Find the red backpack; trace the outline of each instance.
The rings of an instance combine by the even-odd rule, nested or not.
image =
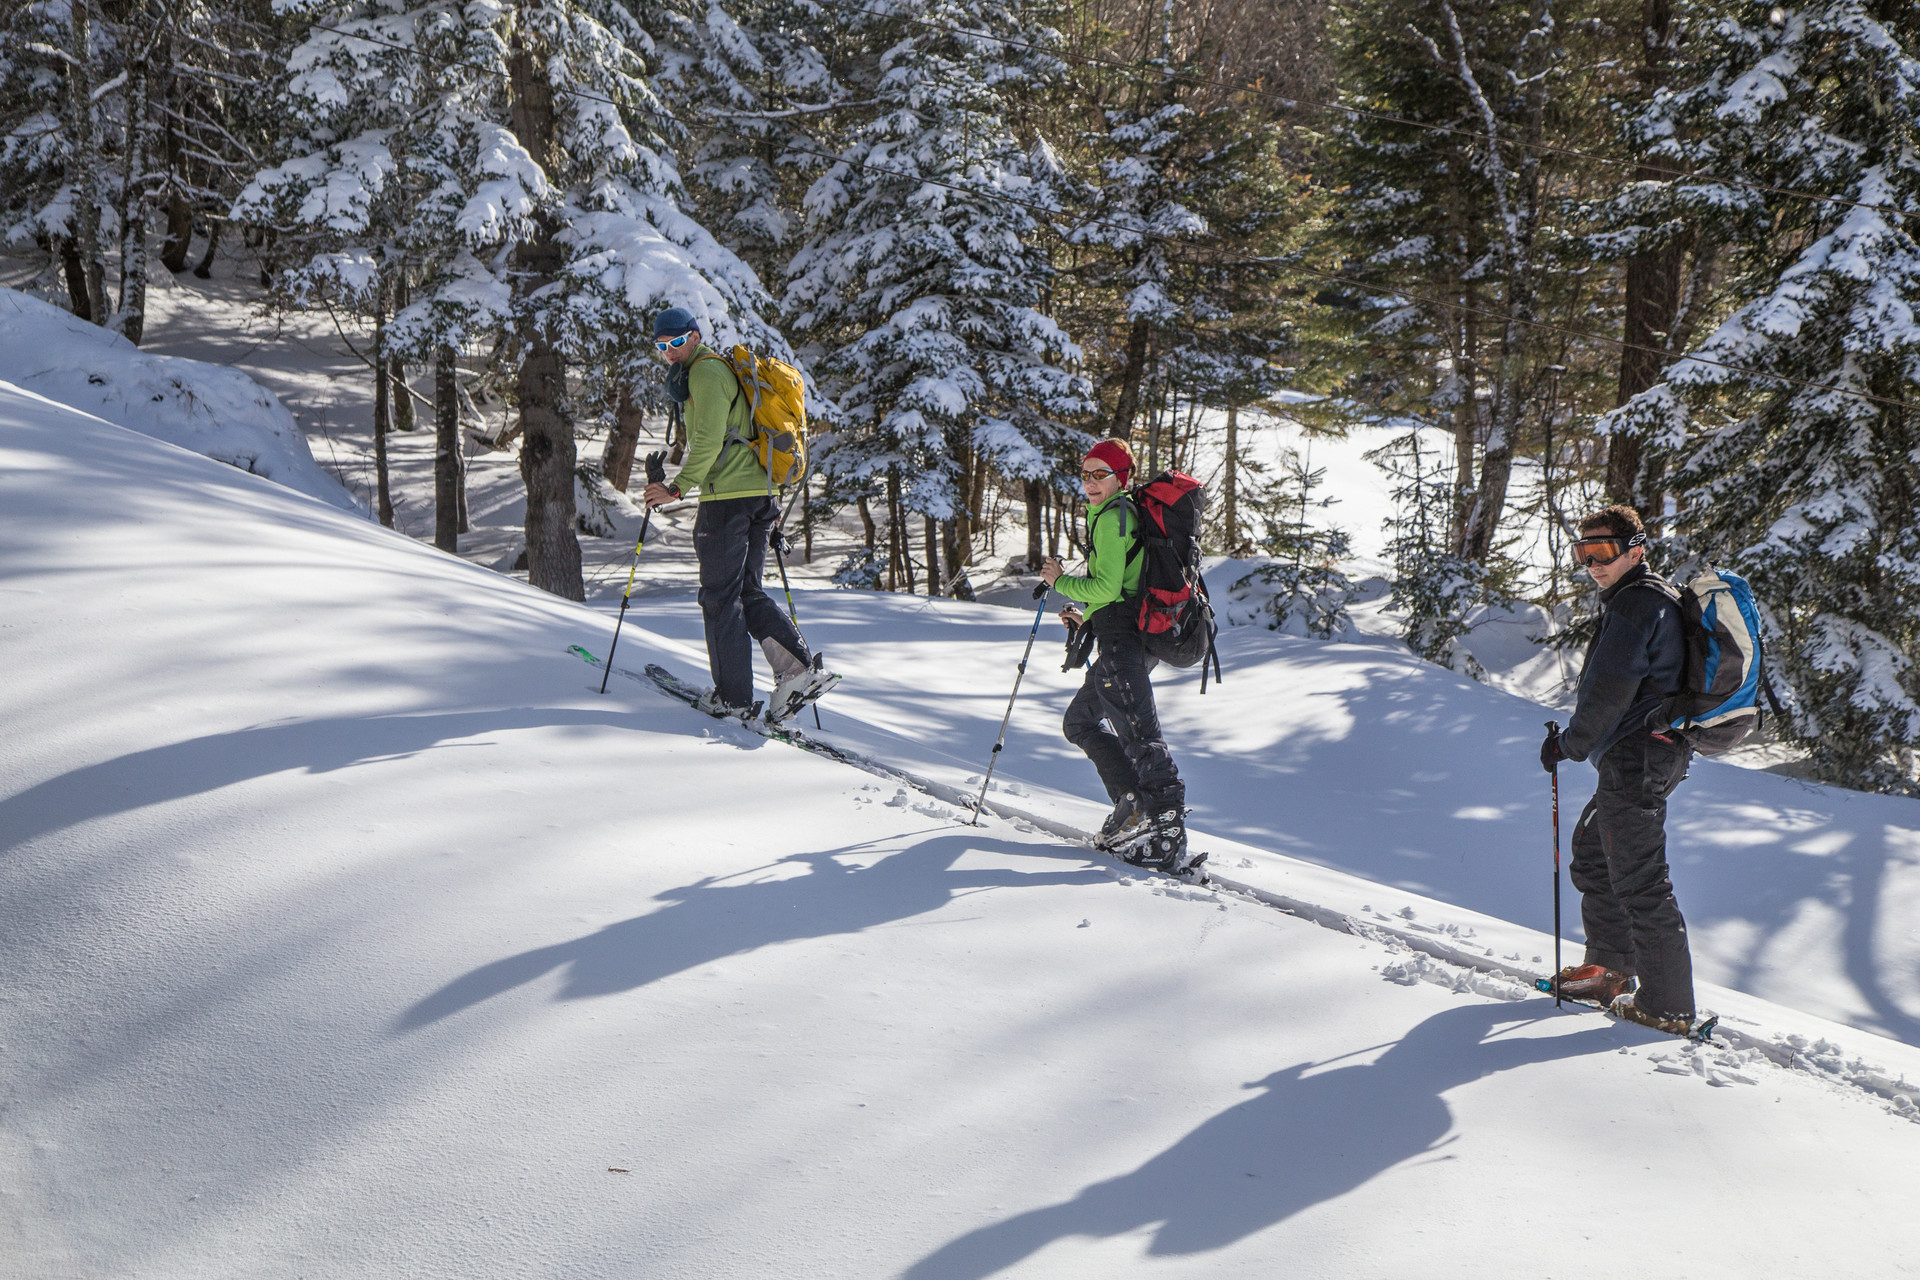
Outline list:
[[[1214,644],[1217,628],[1201,569],[1200,536],[1206,498],[1204,486],[1190,475],[1169,469],[1129,491],[1127,498],[1136,518],[1129,522],[1135,543],[1127,559],[1143,558],[1136,622],[1147,654],[1174,667],[1202,666],[1202,694],[1206,689],[1209,658],[1215,681],[1222,677]]]

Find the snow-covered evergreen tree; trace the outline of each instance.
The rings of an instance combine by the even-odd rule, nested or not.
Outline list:
[[[1213,407],[1245,406],[1270,396],[1282,381],[1271,361],[1287,342],[1271,287],[1276,271],[1260,257],[1272,248],[1275,223],[1289,212],[1273,150],[1273,131],[1241,101],[1204,101],[1211,49],[1175,53],[1171,6],[1157,13],[1156,55],[1116,88],[1101,132],[1087,140],[1100,174],[1085,198],[1086,213],[1066,231],[1069,242],[1096,251],[1082,275],[1085,283],[1118,295],[1122,326],[1113,410],[1103,427],[1108,435],[1128,439],[1143,412],[1158,427],[1152,391]],[[1159,460],[1158,432],[1151,432],[1144,461]]]
[[[819,164],[809,129],[846,96],[833,73],[826,50],[837,25],[833,11],[811,0],[672,0],[635,9],[654,42],[650,62],[655,89],[690,130],[681,151],[694,211],[715,234],[767,279],[778,278],[802,224],[798,216],[805,171]]]
[[[652,44],[629,10],[611,0],[533,0],[484,6],[445,0],[411,5],[382,0],[281,0],[281,8],[311,24],[288,64],[285,91],[291,114],[304,122],[282,163],[259,174],[236,210],[299,238],[305,257],[288,278],[293,289],[357,289],[379,312],[390,272],[416,273],[412,305],[382,329],[382,354],[433,358],[501,329],[516,345],[530,577],[536,585],[577,600],[583,593],[575,535],[575,424],[582,395],[608,401],[652,374],[650,316],[667,304],[689,307],[714,342],[746,341],[759,350],[791,355],[781,335],[762,317],[771,304],[755,273],[689,217],[672,145],[682,128],[651,88],[643,59]],[[589,376],[569,382],[569,368]]]
[[[273,37],[268,0],[38,0],[0,8],[0,243],[39,252],[50,271],[63,274],[74,312],[141,342],[152,257],[174,272],[184,271],[196,221],[206,222],[211,242],[228,201],[251,171],[253,156],[267,141],[260,83],[266,47]]]
[[[1638,432],[1670,457],[1681,550],[1746,573],[1764,604],[1770,648],[1770,690],[1784,716],[1784,733],[1809,747],[1821,777],[1855,786],[1919,790],[1912,756],[1920,735],[1920,309],[1920,57],[1920,11],[1904,0],[1822,0],[1792,8],[1744,4],[1735,13],[1689,10],[1691,66],[1638,124],[1689,177],[1674,180],[1674,196],[1723,242],[1733,313],[1650,388],[1616,411],[1609,426]]]
[[[867,104],[848,128],[836,161],[817,177],[807,193],[808,240],[791,262],[786,304],[798,330],[820,351],[813,366],[841,407],[841,425],[825,442],[821,460],[840,480],[885,486],[895,582],[904,574],[909,514],[965,527],[985,467],[1014,478],[1048,475],[1074,433],[1067,422],[1091,408],[1086,381],[1066,367],[1080,355],[1071,338],[1038,309],[1052,266],[1037,244],[1037,213],[1050,199],[1005,123],[1009,95],[1038,93],[1062,70],[1057,58],[995,37],[1044,46],[1052,34],[1001,0],[874,0],[879,14],[845,14],[846,35],[873,56],[848,60],[851,89]],[[953,536],[948,573],[969,562],[969,539]],[[945,580],[937,564],[928,564],[932,590]]]

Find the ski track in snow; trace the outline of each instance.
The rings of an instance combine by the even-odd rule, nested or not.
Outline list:
[[[1206,867],[1208,886],[1187,888],[1189,881],[1130,866],[1103,853],[1128,871],[1117,875],[1123,884],[1139,878],[1158,895],[1205,900],[1211,893],[1237,895],[1330,929],[1381,943],[1390,950],[1412,954],[1381,969],[1383,978],[1406,986],[1426,981],[1452,991],[1508,1001],[1534,999],[1537,979],[1550,977],[1552,970],[1521,964],[1517,953],[1502,959],[1493,948],[1474,945],[1475,927],[1457,922],[1418,924],[1411,904],[1396,917],[1369,911],[1370,919],[1270,890],[1230,874],[1210,857]],[[1845,1050],[1838,1043],[1729,1014],[1714,1027],[1711,1044],[1686,1044],[1687,1068],[1660,1066],[1667,1073],[1696,1074],[1715,1086],[1757,1083],[1741,1071],[1767,1065],[1809,1072],[1828,1083],[1862,1092],[1890,1104],[1889,1111],[1920,1123],[1920,1085]],[[1042,831],[1092,851],[1093,833],[975,792],[967,792],[804,733],[800,736],[819,742],[836,762],[905,784],[947,807],[910,804],[901,791],[888,803],[943,821],[968,822],[978,813],[995,815],[1024,831]],[[613,674],[668,697],[648,676],[615,665]],[[1211,850],[1213,842],[1195,830],[1193,845]],[[1445,911],[1444,904],[1422,901],[1425,912]],[[589,666],[604,669],[598,657],[588,656]],[[1665,1063],[1670,1055],[1656,1054],[1651,1060]],[[736,732],[758,736],[751,728],[739,727]]]

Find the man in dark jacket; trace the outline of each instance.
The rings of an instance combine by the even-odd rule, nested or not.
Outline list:
[[[1663,702],[1681,683],[1686,655],[1676,588],[1644,564],[1646,532],[1632,507],[1613,505],[1583,520],[1573,554],[1600,589],[1601,617],[1581,670],[1576,709],[1565,732],[1550,731],[1541,749],[1542,764],[1550,773],[1561,759],[1595,761],[1600,783],[1573,831],[1570,876],[1581,898],[1586,947],[1583,963],[1563,969],[1556,979],[1564,994],[1611,1004],[1618,1015],[1673,1033],[1690,1029],[1695,1009],[1686,927],[1671,886],[1665,851],[1666,799],[1687,774],[1692,748],[1658,715]],[[1637,978],[1638,992],[1626,994]]]

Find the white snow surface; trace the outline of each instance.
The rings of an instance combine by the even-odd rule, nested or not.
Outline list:
[[[355,498],[315,462],[304,433],[275,396],[242,371],[191,359],[143,352],[124,337],[94,325],[58,307],[12,289],[0,288],[0,380],[108,421],[197,452],[349,511],[363,510]]]
[[[799,590],[801,622],[848,679],[823,707],[824,735],[932,783],[935,795],[710,721],[631,678],[599,679],[567,646],[606,655],[613,611],[569,604],[262,480],[6,387],[0,392],[0,957],[0,1277],[791,1277],[1557,1275],[1913,1274],[1920,1251],[1915,1195],[1920,807],[1703,763],[1675,800],[1675,876],[1727,1042],[1704,1049],[1552,1004],[1512,978],[1549,962],[1545,781],[1532,758],[1544,709],[1417,661],[1385,641],[1322,643],[1239,627],[1227,634],[1227,683],[1200,697],[1189,674],[1160,681],[1168,734],[1190,782],[1196,836],[1233,892],[1134,874],[1048,832],[1097,818],[1092,772],[1056,732],[1067,691],[1050,622],[1022,692],[993,796],[1004,813],[971,828],[949,801],[986,759],[1030,613],[847,591]],[[700,672],[693,603],[676,585],[637,598],[613,666]],[[1620,1213],[1542,1211],[1568,1194]],[[1564,829],[1585,787],[1566,771]]]

